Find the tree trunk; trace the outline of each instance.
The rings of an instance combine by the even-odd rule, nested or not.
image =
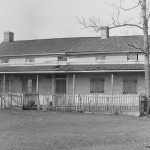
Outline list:
[[[146,11],[147,13],[146,7],[147,9],[146,4],[146,0],[141,0],[142,15],[143,21],[143,35],[144,43],[145,59],[144,63],[145,71],[145,92],[147,103],[147,113],[149,113],[150,104],[149,95],[150,87],[149,74],[150,76],[149,69],[149,51],[148,36],[148,20],[147,15]]]

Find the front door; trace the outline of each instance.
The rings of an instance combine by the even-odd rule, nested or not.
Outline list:
[[[66,92],[66,79],[56,79],[56,93],[61,94],[65,94]]]
[[[66,79],[63,78],[59,79],[57,77],[56,82],[56,95],[55,104],[60,105],[65,105],[66,101],[66,94],[65,96],[66,92]]]

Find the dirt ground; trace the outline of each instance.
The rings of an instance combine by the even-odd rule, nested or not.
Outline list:
[[[128,150],[142,150],[146,149],[145,146],[150,146],[150,118],[143,117],[139,117],[116,115],[101,115],[77,113],[72,113],[56,112],[46,111],[48,112],[33,110],[25,110],[27,111],[4,109],[6,110],[0,110],[0,150]]]

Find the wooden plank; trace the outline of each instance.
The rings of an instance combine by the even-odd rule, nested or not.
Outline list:
[[[73,76],[73,98],[75,94],[75,79],[76,77],[74,73]]]

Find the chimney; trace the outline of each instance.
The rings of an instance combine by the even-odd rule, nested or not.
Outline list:
[[[14,33],[12,32],[6,31],[8,32],[4,32],[4,42],[8,42],[9,43],[14,41]]]
[[[101,29],[101,39],[107,39],[109,36],[109,27],[107,26],[102,26]]]

